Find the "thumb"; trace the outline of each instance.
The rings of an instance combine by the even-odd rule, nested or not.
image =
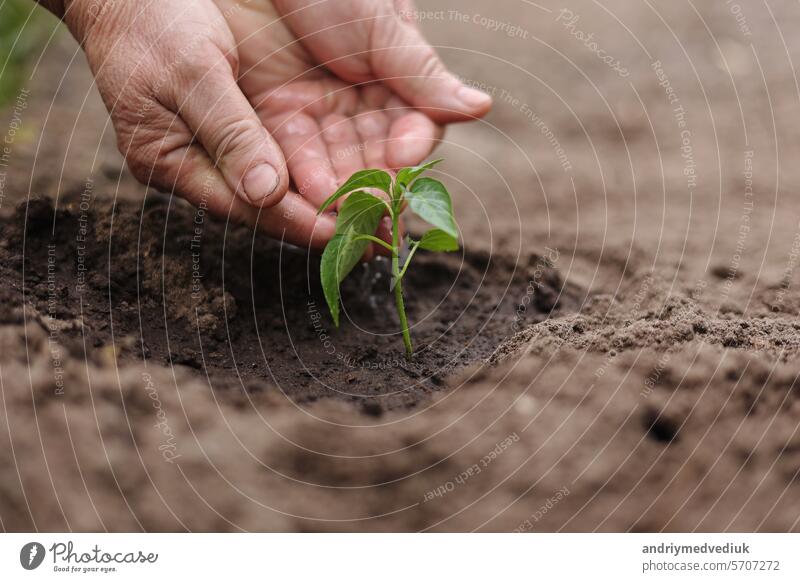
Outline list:
[[[407,102],[418,109],[424,110],[427,115],[439,123],[465,120],[484,116],[491,109],[492,99],[488,94],[466,85],[448,70],[433,47],[425,39],[415,24],[396,17],[378,19],[375,25],[377,29],[373,37],[376,43],[371,52],[371,65],[374,75]]]
[[[211,66],[198,74],[191,86],[177,101],[178,112],[221,172],[230,188],[248,204],[259,207],[269,207],[279,203],[288,190],[289,180],[282,151],[263,125],[236,82],[229,66]]]

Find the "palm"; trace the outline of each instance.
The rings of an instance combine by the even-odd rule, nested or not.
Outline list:
[[[278,16],[271,3],[266,0],[237,5],[235,0],[217,0],[227,19],[238,45],[240,85],[265,125],[283,150],[290,174],[298,191],[313,204],[318,205],[355,171],[369,167],[390,168],[420,163],[430,152],[440,129],[423,114],[413,110],[381,83],[375,82],[355,85],[341,80],[316,61]],[[331,54],[332,59],[348,56]]]

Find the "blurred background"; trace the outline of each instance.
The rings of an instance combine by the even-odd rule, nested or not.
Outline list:
[[[57,29],[61,28],[54,19],[35,3],[30,0],[3,0],[0,4],[0,107],[9,104],[22,86],[33,65],[31,61],[36,59],[41,52],[42,43]]]

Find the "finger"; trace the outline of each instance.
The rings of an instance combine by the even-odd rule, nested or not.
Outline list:
[[[175,185],[175,192],[197,207],[207,209],[209,213],[217,217],[235,222],[257,226],[270,237],[288,242],[297,246],[322,251],[335,232],[335,220],[331,215],[317,216],[315,207],[296,193],[288,192],[277,205],[266,208],[254,207],[234,194],[218,167],[211,161],[204,149],[194,143],[184,148],[176,149],[163,157],[163,166],[175,174],[164,176]]]
[[[465,85],[454,75],[448,71],[435,50],[425,40],[418,28],[396,16],[376,21],[377,29],[373,35],[377,45],[370,55],[372,69],[377,79],[382,81],[406,101],[440,123],[467,120],[485,115],[491,107],[492,99],[487,94]]]
[[[379,168],[384,169],[388,168],[386,155],[387,141],[389,135],[390,121],[388,115],[382,111],[373,110],[360,113],[354,119],[355,125],[360,141],[364,145],[363,156],[365,165],[369,168]]]
[[[183,73],[188,80],[185,90],[172,88],[176,110],[184,120],[210,157],[219,168],[228,186],[246,203],[260,207],[278,204],[288,188],[289,180],[283,155],[278,145],[271,137],[237,84],[228,61],[221,53],[217,60],[187,68]]]
[[[434,123],[427,115],[414,111],[400,116],[392,122],[386,147],[386,159],[391,168],[400,168],[418,165],[430,155],[442,136],[443,128]]]
[[[281,202],[274,207],[261,210],[258,223],[261,229],[273,238],[279,239],[301,247],[322,251],[335,233],[335,218],[331,213],[317,214],[318,208],[302,196],[294,192],[288,192]]]
[[[365,162],[362,154],[363,146],[360,141],[359,136],[352,119],[339,114],[332,114],[324,118],[321,123],[322,136],[327,146],[328,154],[339,183],[343,183],[354,173],[365,168]]]
[[[332,114],[323,119],[321,124],[323,138],[327,145],[329,156],[340,185],[349,179],[354,173],[367,168],[362,154],[364,146],[360,141],[353,119],[339,114]],[[374,189],[369,192],[388,200],[388,194],[378,190]],[[341,208],[347,199],[347,195],[340,198],[337,202],[337,208]]]
[[[321,128],[315,119],[304,113],[288,113],[283,115],[266,118],[265,124],[283,149],[291,176],[300,194],[317,208],[338,188],[337,178],[329,158],[327,146],[321,135]]]

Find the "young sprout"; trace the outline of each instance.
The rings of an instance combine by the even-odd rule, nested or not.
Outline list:
[[[325,249],[321,264],[321,281],[326,300],[335,324],[339,327],[340,305],[340,284],[357,264],[370,244],[375,243],[387,249],[391,254],[392,285],[407,358],[412,358],[413,350],[404,303],[402,281],[417,250],[453,252],[459,249],[458,230],[453,213],[451,198],[445,186],[435,179],[419,177],[442,160],[436,160],[426,164],[400,170],[394,178],[386,171],[374,169],[360,171],[352,175],[320,208],[321,214],[342,196],[349,195],[340,208],[337,219],[335,235]],[[399,233],[400,215],[406,204],[417,215],[435,227],[427,232],[418,240],[409,240],[409,253],[402,264],[400,255],[403,244]],[[392,219],[392,243],[390,244],[374,235],[385,213]],[[378,189],[388,194],[389,202],[368,193],[363,189]]]

